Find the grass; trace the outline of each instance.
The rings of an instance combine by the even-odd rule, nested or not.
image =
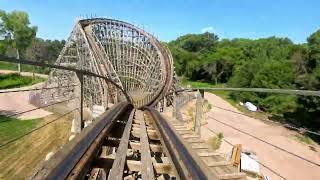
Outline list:
[[[223,138],[224,138],[223,133],[219,132],[221,133],[219,133],[215,136],[214,136],[209,139],[208,138],[208,143],[214,151],[215,150],[216,150],[220,148]]]
[[[21,71],[26,72],[33,72],[43,74],[49,74],[50,69],[48,68],[38,67],[30,65],[22,64],[21,65]],[[3,70],[9,70],[16,71],[18,70],[17,65],[18,64],[14,63],[0,61],[0,69]]]
[[[45,80],[44,78],[36,77],[32,77],[22,76],[18,74],[0,74],[0,89],[4,89],[15,88],[32,85],[43,81]]]
[[[71,121],[65,117],[42,128],[12,143],[0,148],[0,179],[12,179],[19,180],[25,179],[34,173],[35,169],[38,168],[40,163],[43,162],[48,152],[57,152],[60,148],[62,146],[68,142],[68,138],[70,134]],[[57,117],[55,114],[41,119],[27,120],[19,120],[12,118],[1,116],[0,127],[0,144],[1,144],[28,131],[50,121],[51,121]]]
[[[191,81],[187,79],[183,78],[184,79],[181,79],[180,83],[182,87],[187,87],[189,86],[193,88],[202,88],[206,87],[213,88],[221,88],[226,87],[226,84],[216,84],[216,85],[209,82],[195,81]],[[231,98],[230,93],[231,92],[225,91],[216,91],[210,90],[212,91],[206,91],[215,94],[224,99],[234,106],[236,107],[239,106],[237,102],[233,99]]]
[[[315,142],[309,137],[304,135],[298,134],[297,135],[296,133],[295,138],[301,142],[302,142],[309,145],[315,144]]]
[[[0,61],[0,69],[5,70],[17,70],[17,65],[13,63],[5,62]]]
[[[39,119],[24,120],[20,120],[15,118],[8,117],[6,116],[0,115],[0,140],[1,144],[7,142],[7,141],[16,137],[18,137],[24,134],[37,126]]]

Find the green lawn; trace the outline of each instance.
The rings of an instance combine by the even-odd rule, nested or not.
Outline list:
[[[38,119],[26,120],[20,120],[15,118],[11,118],[6,116],[0,115],[0,140],[1,144],[6,142],[12,139],[20,136],[24,134],[37,126],[37,124],[39,121]]]
[[[186,88],[187,87],[189,86],[193,88],[202,88],[206,87],[215,88],[219,88],[226,87],[226,84],[216,84],[216,85],[209,82],[193,81],[192,81],[185,79],[181,79],[180,82],[181,86]],[[234,106],[241,108],[235,100],[231,98],[230,93],[231,92],[225,91],[218,91],[208,90],[205,92],[209,92],[217,95],[224,99]]]
[[[17,70],[17,65],[13,63],[5,62],[0,61],[0,69],[5,70]]]
[[[31,65],[21,64],[21,71],[24,72],[33,72],[43,74],[49,74],[50,70],[49,68],[46,68],[34,66]],[[18,70],[17,65],[16,63],[12,63],[0,61],[0,69],[3,70],[11,70],[16,71]]]
[[[32,77],[22,76],[18,74],[4,74],[0,75],[0,89],[5,89],[21,87],[26,86],[32,85],[43,81],[45,80],[44,78],[36,77]]]

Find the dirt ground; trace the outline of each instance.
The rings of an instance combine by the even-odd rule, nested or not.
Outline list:
[[[32,109],[37,108],[37,107],[29,103],[29,96],[30,92],[28,91],[24,91],[26,92],[20,92],[4,93],[0,93],[0,114],[7,115],[29,110]],[[19,115],[17,118],[22,119],[30,119],[41,118],[49,115],[53,113],[46,111],[42,109],[37,109],[39,110],[36,110]],[[9,89],[11,90],[15,90],[33,88],[40,87],[44,84],[43,83],[39,83],[32,86],[25,87],[21,88]]]
[[[26,91],[24,92],[2,93],[0,93],[0,114],[7,115],[13,114],[19,112],[25,111],[36,108],[37,107],[29,103],[29,96],[30,92]],[[38,109],[38,110],[33,111],[22,114],[17,117],[17,118],[22,119],[30,119],[41,118],[53,114],[49,112],[42,109]],[[15,90],[24,89],[35,88],[39,88],[43,86],[43,83],[39,83],[34,85],[26,87],[9,89],[8,90]],[[0,74],[3,74],[16,73],[16,71],[6,70],[0,70]],[[34,73],[27,72],[21,72],[21,75],[26,76],[32,76],[33,74]],[[39,74],[35,74],[35,75],[40,77],[47,78],[47,75]],[[5,90],[0,90],[2,92],[7,90],[7,89]]]
[[[257,155],[259,161],[277,172],[288,180],[316,180],[320,179],[320,167],[312,164],[289,154],[249,136],[233,129],[214,120],[214,118],[225,123],[242,130],[293,153],[320,164],[320,145],[312,145],[316,148],[313,150],[307,145],[295,139],[294,137],[297,133],[289,130],[279,125],[271,123],[266,123],[260,120],[227,111],[213,107],[205,116],[207,120],[208,124],[202,127],[201,132],[203,138],[206,139],[214,135],[209,129],[217,133],[222,132],[225,139],[233,144],[242,144],[243,149],[254,151]],[[206,93],[205,98],[213,105],[234,111],[239,112],[237,109],[221,98],[211,93]],[[272,180],[283,179],[260,165],[260,169],[263,174],[269,176]],[[219,150],[220,152],[229,153],[232,147],[228,143],[223,142]]]

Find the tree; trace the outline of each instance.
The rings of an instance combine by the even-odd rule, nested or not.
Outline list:
[[[24,52],[26,49],[31,43],[33,38],[36,36],[37,28],[36,26],[30,26],[29,18],[27,13],[20,11],[14,11],[7,13],[4,11],[0,10],[0,16],[1,20],[0,25],[0,31],[1,35],[5,37],[6,40],[8,45],[11,46],[16,49],[16,58],[18,59],[20,58],[20,54]],[[19,73],[21,71],[20,64],[18,64],[18,69]]]
[[[318,66],[320,66],[320,30],[318,30],[307,38],[308,45],[310,52],[309,51],[309,56],[308,65],[310,69],[311,70],[317,67]]]

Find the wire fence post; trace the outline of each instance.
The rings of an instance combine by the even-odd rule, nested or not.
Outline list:
[[[176,93],[173,93],[173,97],[172,110],[172,116],[174,119],[175,121],[177,118],[177,104],[176,97]]]
[[[80,83],[80,131],[84,128],[84,124],[83,113],[83,93],[84,95],[83,86],[83,73],[81,72],[77,72],[77,75],[79,79]]]
[[[196,109],[195,118],[194,127],[195,133],[199,135],[201,134],[200,130],[201,126],[202,114],[202,108],[203,104],[202,100],[203,102],[202,96],[199,90],[198,89],[196,96],[197,100],[196,101]]]

